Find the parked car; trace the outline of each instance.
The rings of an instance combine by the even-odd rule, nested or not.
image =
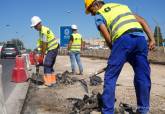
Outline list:
[[[1,56],[2,60],[4,58],[12,58],[10,57],[15,58],[18,54],[19,56],[20,52],[17,46],[15,45],[17,44],[7,43],[5,44],[4,44],[1,50]]]

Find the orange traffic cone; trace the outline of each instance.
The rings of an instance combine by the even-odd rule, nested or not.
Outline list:
[[[12,80],[13,82],[18,83],[25,82],[27,79],[27,75],[25,69],[25,58],[24,57],[19,55],[20,56],[16,56],[15,66],[12,71]]]

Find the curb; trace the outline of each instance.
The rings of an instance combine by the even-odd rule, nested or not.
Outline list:
[[[2,65],[0,65],[0,114],[7,114],[6,106],[4,100],[3,88],[2,81]]]

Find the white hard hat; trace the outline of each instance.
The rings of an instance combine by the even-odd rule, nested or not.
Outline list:
[[[78,29],[76,25],[71,25],[71,28],[77,30]]]
[[[40,17],[36,16],[33,16],[31,19],[31,24],[32,22],[31,27],[33,27],[37,25],[37,24],[41,22],[41,21]]]

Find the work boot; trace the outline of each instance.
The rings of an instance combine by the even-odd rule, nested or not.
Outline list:
[[[77,73],[77,75],[83,75],[83,72],[79,72],[81,73]]]
[[[80,72],[80,75],[83,75],[83,72]]]
[[[76,72],[70,72],[71,75],[76,75]]]
[[[56,84],[56,81],[57,79],[55,74],[52,74],[51,77],[51,84]]]
[[[43,75],[44,83],[45,84],[38,86],[38,88],[42,88],[40,89],[51,87],[50,78],[50,76],[46,75],[44,77]]]

